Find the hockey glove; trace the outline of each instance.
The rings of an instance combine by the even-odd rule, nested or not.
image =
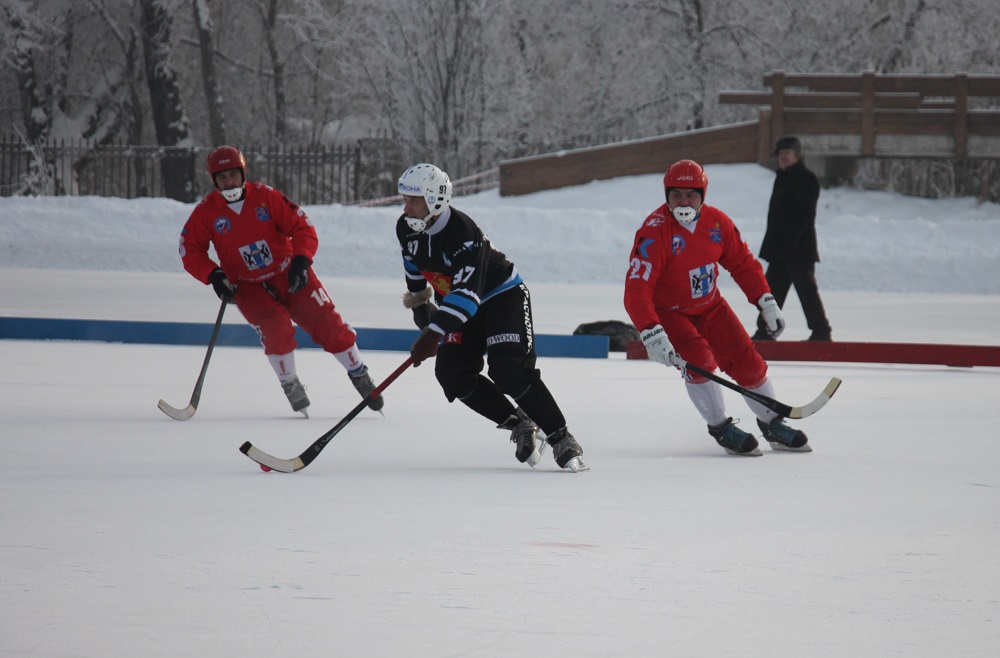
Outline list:
[[[228,303],[234,303],[236,288],[229,281],[222,269],[217,268],[210,273],[208,279],[219,299]]]
[[[665,365],[673,365],[677,367],[682,367],[685,363],[683,359],[676,353],[662,326],[658,324],[641,332],[640,336],[646,348],[649,358],[652,360]]]
[[[774,339],[778,338],[785,328],[785,320],[782,312],[772,294],[768,293],[759,298],[758,305],[762,318],[766,326],[768,334]]]
[[[412,309],[413,319],[416,325],[419,329],[423,329],[428,325],[433,314],[437,312],[438,308],[433,302],[428,302]]]
[[[423,361],[436,356],[442,336],[440,333],[429,328],[424,328],[420,335],[410,348],[411,355],[414,367],[419,366]]]
[[[298,292],[304,288],[308,284],[309,278],[308,272],[311,262],[306,256],[300,255],[295,255],[292,260],[287,273],[287,277],[289,285],[288,292],[293,294]]]

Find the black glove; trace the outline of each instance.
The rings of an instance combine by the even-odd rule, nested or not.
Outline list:
[[[430,329],[425,328],[413,344],[410,351],[414,367],[418,366],[425,360],[436,356],[439,346],[440,341],[443,336],[439,333]]]
[[[433,314],[437,312],[438,308],[433,302],[430,301],[412,309],[414,322],[419,329],[423,329],[428,325]]]
[[[217,268],[210,273],[208,279],[219,299],[228,303],[234,303],[236,288],[229,281],[222,269]]]
[[[308,283],[309,279],[308,271],[311,264],[310,259],[303,255],[298,255],[293,257],[287,273],[287,277],[289,285],[288,293],[296,293],[303,289]]]

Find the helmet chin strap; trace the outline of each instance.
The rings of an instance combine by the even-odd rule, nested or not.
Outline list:
[[[679,206],[671,211],[675,219],[679,222],[685,224],[689,223],[697,219],[700,213],[699,211],[689,206]]]

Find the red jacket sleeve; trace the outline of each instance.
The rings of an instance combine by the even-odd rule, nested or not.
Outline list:
[[[718,263],[729,272],[733,279],[744,293],[751,304],[755,305],[762,295],[770,292],[760,261],[754,257],[738,229],[729,217],[724,214],[720,213],[725,219],[724,249]]]
[[[654,293],[660,273],[669,254],[670,242],[665,236],[666,219],[663,214],[664,206],[648,216],[636,233],[629,259],[629,265],[625,283],[624,306],[633,324],[640,331],[659,323],[654,301]]]
[[[211,235],[210,222],[205,220],[205,215],[210,212],[206,206],[206,200],[202,200],[195,208],[182,229],[179,245],[179,252],[184,267],[193,277],[206,284],[210,273],[219,266],[209,255],[209,246],[211,242]]]

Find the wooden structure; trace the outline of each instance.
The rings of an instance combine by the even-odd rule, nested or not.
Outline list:
[[[787,74],[778,72],[763,77],[769,92],[721,92],[720,103],[760,105],[758,164],[770,164],[773,144],[781,135],[792,134],[802,138],[804,151],[810,155],[874,158],[908,157],[913,158],[965,158],[1000,159],[1000,76],[958,75],[877,75],[870,71],[859,75],[837,74]],[[978,109],[972,106],[976,103],[993,105],[993,109]]]
[[[507,161],[500,163],[500,195],[516,195],[622,176],[663,172],[672,161],[689,156],[704,164],[755,162],[770,167],[774,142],[783,134],[799,135],[811,167],[822,177],[831,162],[855,161],[859,158],[960,158],[1000,159],[1000,76],[964,75],[879,75],[869,72],[858,74],[788,74],[777,72],[764,76],[763,83],[770,91],[728,91],[720,93],[720,103],[759,106],[757,121]]]
[[[663,173],[670,163],[683,158],[696,157],[704,164],[755,162],[759,148],[758,123],[754,121],[721,127],[695,130],[659,137],[636,140],[602,146],[564,151],[500,162],[500,192],[501,196],[518,195],[581,184],[596,180],[653,173]]]

